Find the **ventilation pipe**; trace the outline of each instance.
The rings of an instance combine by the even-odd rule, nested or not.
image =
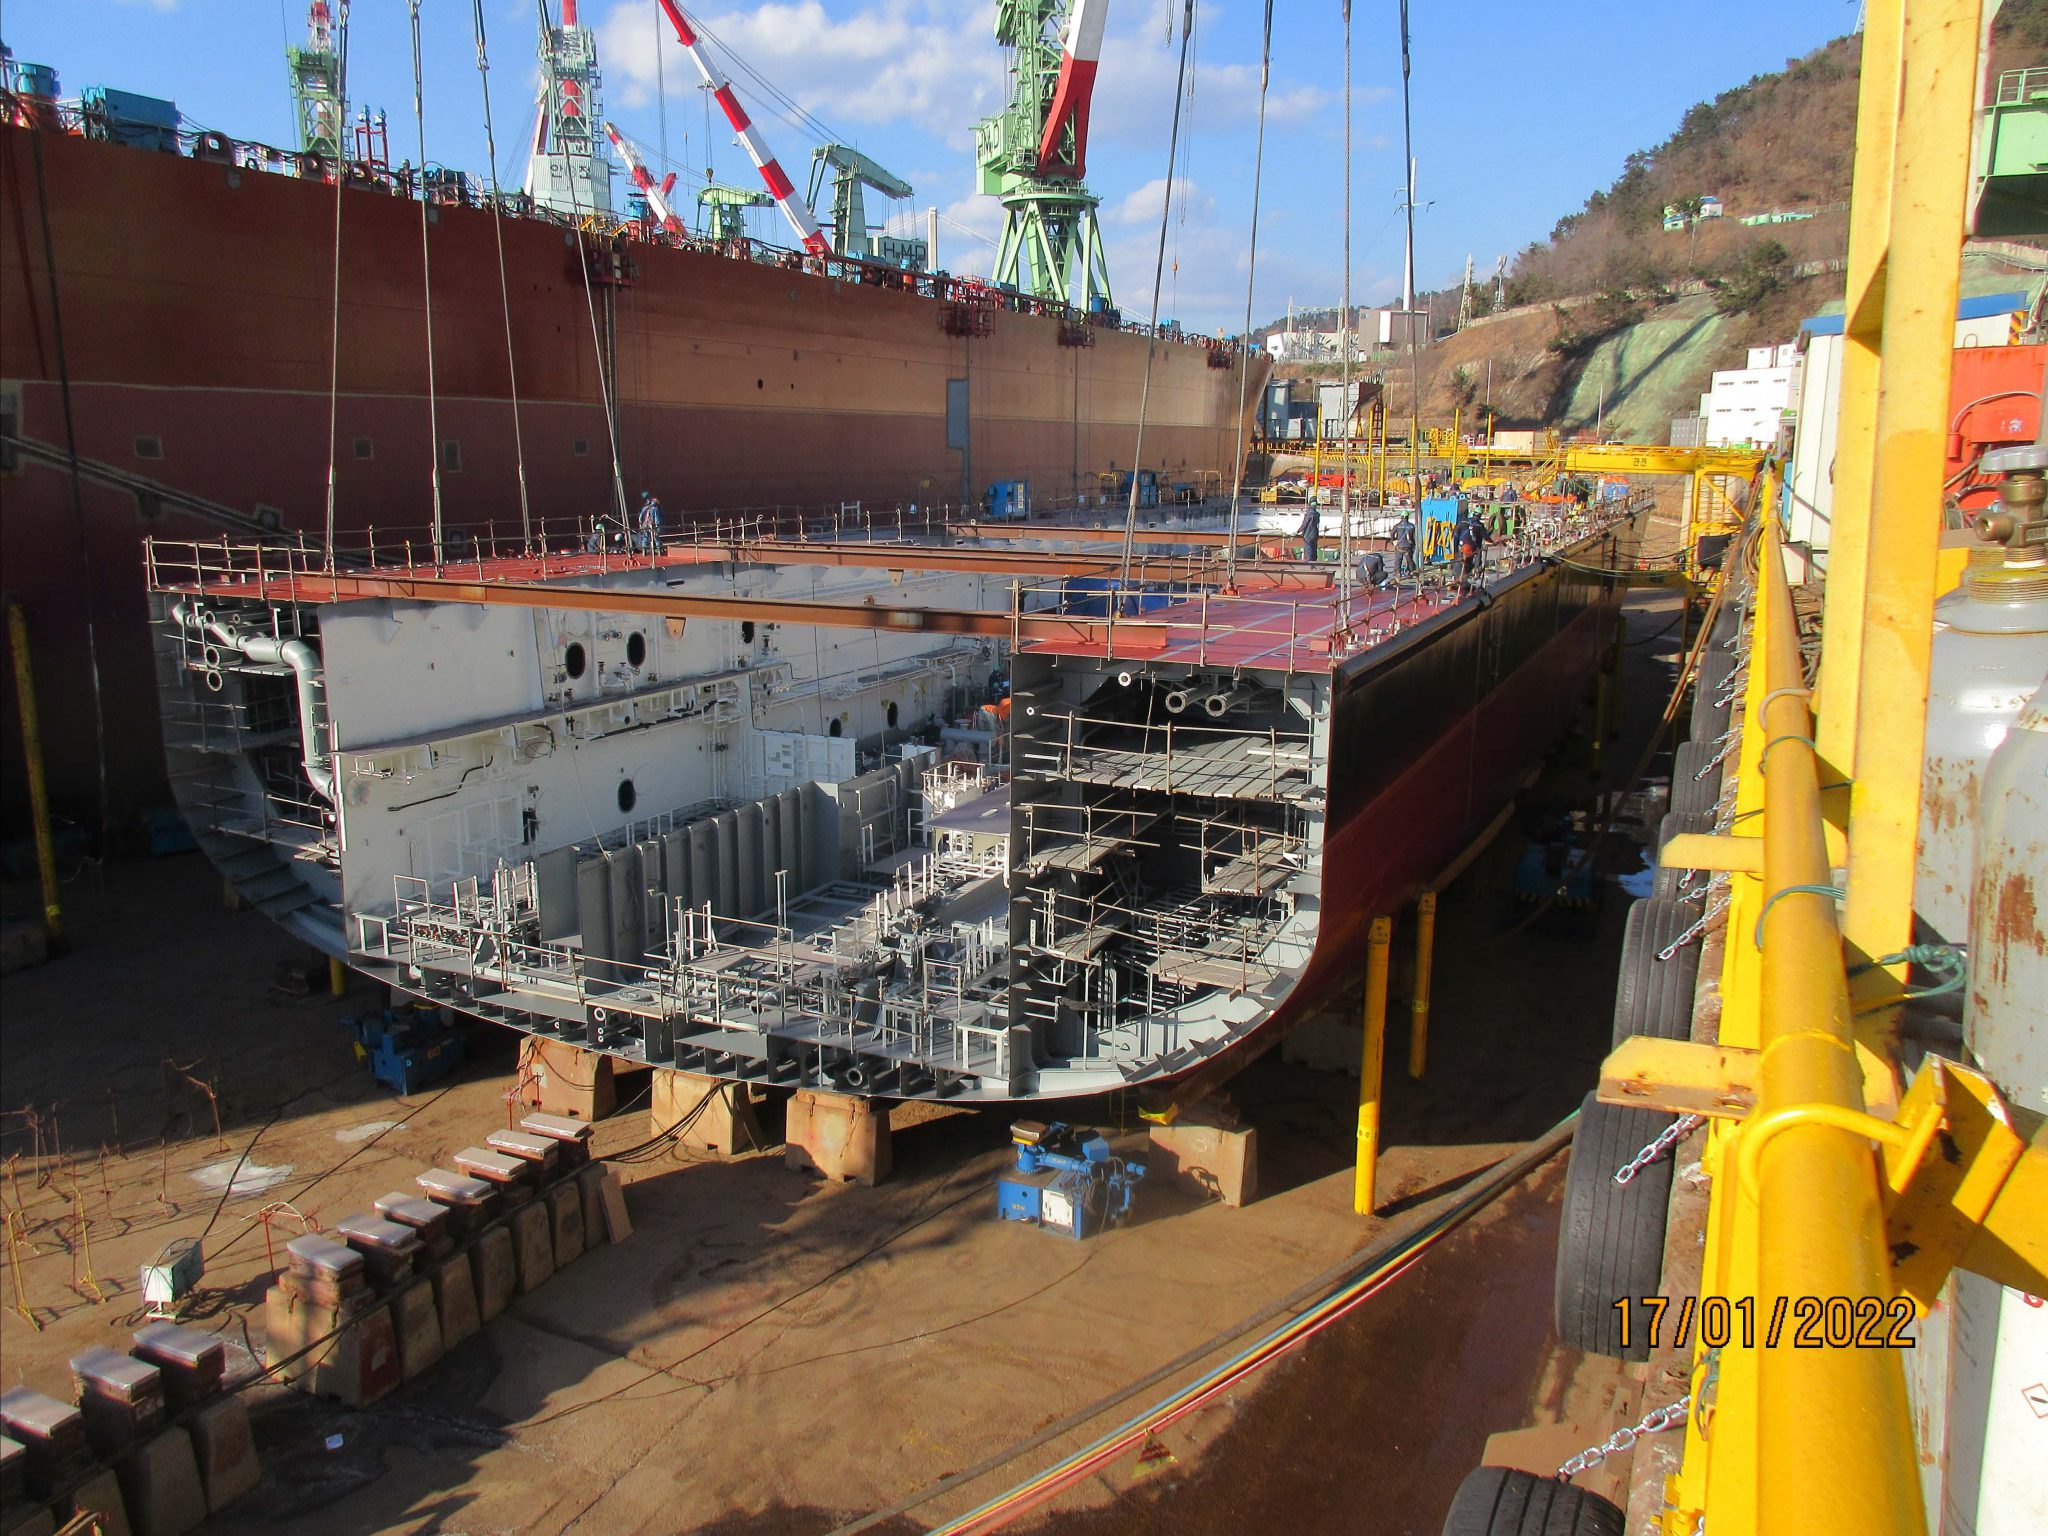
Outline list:
[[[285,639],[246,631],[225,623],[209,612],[173,605],[170,616],[185,628],[204,633],[258,665],[283,665],[291,669],[296,681],[302,740],[302,767],[311,786],[331,804],[338,804],[334,762],[327,746],[329,731],[320,652],[301,638]]]
[[[1250,700],[1255,690],[1245,686],[1239,686],[1207,696],[1203,701],[1206,712],[1212,718],[1220,719]]]

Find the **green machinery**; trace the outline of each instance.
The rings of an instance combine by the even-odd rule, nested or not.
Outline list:
[[[914,189],[865,155],[845,144],[828,143],[815,150],[807,200],[815,212],[826,170],[833,171],[833,201],[828,226],[832,249],[840,255],[881,261],[916,271],[926,270],[929,262],[929,245],[924,239],[871,233],[866,214],[864,190],[870,188],[891,199],[909,199]]]
[[[1092,313],[1109,311],[1113,304],[1098,218],[1099,200],[1083,183],[1088,105],[1107,0],[998,0],[995,36],[1010,52],[1010,95],[1005,110],[978,123],[976,139],[981,192],[998,197],[1007,214],[991,281],[1034,296],[1069,303]]]
[[[1971,230],[1980,236],[2035,235],[2048,231],[2048,67],[2008,70],[2000,76],[1983,111],[1977,138],[1978,154]]]
[[[712,182],[697,192],[700,230],[720,241],[744,238],[743,212],[746,208],[772,206],[774,201],[771,195],[759,188],[743,188]]]
[[[299,153],[320,155],[330,166],[339,160],[343,112],[332,16],[326,0],[313,0],[308,13],[307,46],[287,48]]]

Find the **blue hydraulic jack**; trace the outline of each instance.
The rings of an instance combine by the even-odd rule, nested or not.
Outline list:
[[[1098,1131],[1022,1120],[1011,1127],[1017,1166],[998,1180],[998,1215],[1000,1220],[1025,1222],[1078,1240],[1122,1224],[1130,1212],[1135,1186],[1147,1171],[1144,1162],[1114,1156],[1107,1140]]]
[[[366,1061],[375,1080],[404,1096],[453,1073],[466,1061],[465,1036],[447,1023],[444,1011],[438,1005],[422,1004],[351,1018],[345,1021],[356,1033],[358,1059]]]

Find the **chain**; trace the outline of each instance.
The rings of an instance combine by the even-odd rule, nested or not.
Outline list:
[[[1669,961],[1684,947],[1702,937],[1709,927],[1726,912],[1729,902],[1725,899],[1718,905],[1709,904],[1700,917],[1696,919],[1671,942],[1657,952],[1657,960]]]
[[[1626,1186],[1646,1167],[1666,1154],[1683,1138],[1704,1123],[1704,1117],[1696,1114],[1685,1114],[1640,1150],[1633,1158],[1612,1176],[1616,1185]]]
[[[1672,1403],[1652,1409],[1634,1424],[1619,1428],[1603,1442],[1578,1453],[1560,1466],[1555,1475],[1560,1481],[1568,1481],[1583,1472],[1598,1466],[1611,1456],[1629,1450],[1642,1435],[1658,1433],[1685,1424],[1692,1400],[1689,1395]]]

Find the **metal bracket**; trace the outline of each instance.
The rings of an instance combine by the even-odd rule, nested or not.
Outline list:
[[[1761,873],[1763,858],[1763,839],[1757,836],[1692,833],[1677,833],[1668,839],[1659,854],[1659,865],[1666,868]]]
[[[1759,1052],[1741,1047],[1637,1036],[1624,1040],[1603,1062],[1598,1092],[1600,1102],[1721,1118],[1741,1118],[1756,1107]]]

